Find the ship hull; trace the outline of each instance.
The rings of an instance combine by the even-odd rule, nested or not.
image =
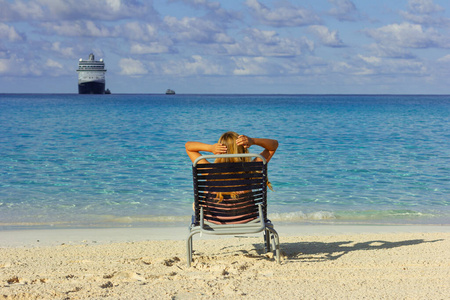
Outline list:
[[[84,82],[78,84],[78,90],[79,94],[105,94],[105,83],[99,82]]]

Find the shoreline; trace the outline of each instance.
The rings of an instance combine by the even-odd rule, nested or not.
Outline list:
[[[300,210],[295,210],[288,212],[272,212],[268,214],[268,218],[275,224],[279,224],[288,226],[321,225],[377,226],[401,226],[405,225],[430,226],[450,226],[450,212],[442,211],[438,214],[435,212],[394,211],[390,210],[370,211],[366,210],[360,211],[332,210],[319,210],[312,212],[304,212]],[[108,228],[146,228],[153,227],[157,228],[168,227],[181,227],[188,226],[192,216],[188,214],[184,215],[134,215],[92,214],[82,215],[74,214],[76,217],[63,214],[53,219],[44,219],[41,217],[48,214],[45,212],[40,212],[34,219],[32,211],[26,219],[21,218],[19,213],[15,218],[15,214],[7,216],[0,214],[0,231],[17,230],[37,230]],[[189,207],[188,211],[193,208]]]
[[[63,244],[83,244],[90,243],[101,244],[131,242],[166,240],[183,240],[187,238],[188,226],[160,226],[162,227],[98,228],[64,228],[42,229],[22,229],[0,230],[0,248],[5,247],[24,247],[53,246]],[[358,225],[338,224],[319,224],[277,225],[275,222],[275,228],[278,232],[281,238],[284,236],[312,236],[335,235],[372,234],[378,234],[429,233],[450,233],[450,225],[383,225],[377,224],[373,225],[369,224]],[[208,235],[203,235],[203,239],[210,239],[219,237]],[[248,236],[258,236],[258,234]]]

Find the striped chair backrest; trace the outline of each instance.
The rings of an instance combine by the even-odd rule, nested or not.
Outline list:
[[[195,223],[197,226],[200,221],[200,208],[203,207],[204,215],[204,220],[218,224],[230,224],[245,223],[255,219],[258,215],[258,204],[262,204],[265,220],[267,217],[267,212],[266,208],[267,200],[267,165],[262,162],[253,161],[251,162],[197,164],[193,166],[193,175],[195,206]]]

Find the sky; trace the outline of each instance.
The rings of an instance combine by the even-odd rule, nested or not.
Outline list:
[[[88,59],[89,53],[94,53],[96,59],[103,58],[106,66],[106,86],[113,93],[164,93],[169,87],[179,94],[450,94],[450,1],[446,0],[168,0],[145,1],[141,0],[0,0],[0,93],[77,93],[77,67],[79,58]]]

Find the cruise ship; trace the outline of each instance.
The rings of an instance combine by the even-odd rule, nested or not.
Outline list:
[[[102,58],[98,61],[95,60],[94,54],[91,53],[88,60],[84,60],[80,58],[77,71],[78,73],[78,90],[79,94],[105,94],[105,73],[106,71],[104,63]]]

